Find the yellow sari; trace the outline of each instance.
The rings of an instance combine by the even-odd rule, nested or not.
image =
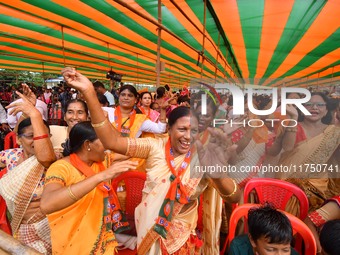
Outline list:
[[[296,167],[297,171],[296,173],[289,173],[291,174],[286,180],[297,185],[305,191],[309,200],[310,205],[309,210],[313,211],[319,208],[323,204],[325,200],[339,194],[340,180],[335,174],[336,164],[339,168],[339,158],[335,158],[334,152],[338,149],[340,142],[340,128],[330,124],[324,131],[324,132],[312,138],[301,142],[291,151],[283,153],[278,164],[280,165]],[[328,167],[320,172],[311,172],[309,167],[313,164],[316,166],[322,164],[328,164]],[[293,200],[291,207],[286,209],[292,213],[295,214],[298,207]],[[329,171],[329,166],[333,167],[333,172]]]
[[[114,254],[117,243],[112,229],[107,229],[103,221],[104,211],[104,194],[99,188],[95,188],[82,198],[70,206],[61,210],[48,215],[48,220],[51,228],[52,250],[53,254],[71,255],[78,254]],[[46,177],[46,186],[50,183],[61,183],[66,186],[85,180],[85,176],[81,173],[69,162],[62,159],[54,163],[48,170]],[[98,165],[94,163],[91,167],[96,174],[99,170]]]

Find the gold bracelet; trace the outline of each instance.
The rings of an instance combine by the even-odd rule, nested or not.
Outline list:
[[[95,123],[91,123],[91,124],[93,128],[97,128],[101,127],[105,125],[107,121],[107,117],[105,120],[99,123],[93,124]]]
[[[27,117],[23,112],[21,115],[22,118],[26,119]]]
[[[31,220],[35,217],[38,212],[34,213],[26,222],[26,224],[30,224]]]
[[[231,197],[236,193],[238,185],[237,184],[233,178],[232,180],[234,185],[234,189],[233,192],[227,195],[223,195],[222,197],[223,199]]]
[[[77,201],[78,201],[78,199],[71,190],[71,186],[71,185],[67,187],[69,188],[67,188],[69,196],[72,200]]]
[[[286,130],[284,131],[289,132],[297,132],[297,128],[290,128],[288,127],[284,129]]]

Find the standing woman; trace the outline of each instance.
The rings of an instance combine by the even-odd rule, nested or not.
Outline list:
[[[147,133],[160,134],[166,132],[166,115],[165,108],[167,105],[163,103],[163,108],[161,111],[158,123],[154,123],[143,114],[137,114],[134,108],[137,101],[137,90],[131,85],[123,85],[119,91],[119,105],[114,110],[114,116],[115,120],[112,124],[115,128],[120,134],[120,136],[127,137],[135,138],[139,137],[143,135],[151,135]],[[145,172],[145,161],[142,159],[137,159],[139,162],[138,171]],[[120,156],[113,152],[109,156],[108,161],[110,165]]]
[[[309,211],[313,211],[321,207],[326,200],[334,196],[339,194],[339,188],[340,183],[333,171],[339,166],[340,150],[340,128],[339,123],[330,124],[333,116],[329,110],[329,99],[324,93],[312,93],[310,101],[304,104],[305,108],[312,114],[303,116],[303,120],[295,127],[285,127],[282,143],[283,152],[279,161],[278,165],[290,166],[294,165],[300,167],[300,177],[296,174],[289,176],[289,181],[297,185],[305,191],[309,200]],[[299,120],[297,111],[293,106],[286,109],[291,119]],[[322,165],[327,166],[328,171],[313,170],[307,166],[313,166]],[[292,210],[299,207],[292,203]],[[289,211],[294,213],[296,211]]]
[[[18,92],[16,93],[21,97],[22,101],[12,103],[7,108],[11,109],[10,113],[15,114],[20,111],[23,113],[20,118],[17,130],[18,143],[21,144],[21,148],[5,150],[0,153],[1,167],[6,167],[8,173],[0,179],[0,194],[6,201],[7,207],[11,217],[11,224],[12,234],[21,242],[26,245],[31,247],[44,254],[51,254],[50,230],[48,224],[47,218],[40,208],[40,200],[45,179],[45,174],[46,170],[56,159],[51,142],[49,138],[49,132],[46,121],[44,123],[40,113],[34,106],[35,97],[28,87],[24,87],[24,92],[27,96],[29,93],[31,97],[27,97]],[[33,99],[31,102],[28,98]]]
[[[121,172],[136,168],[136,163],[131,161],[124,161],[113,165],[106,169],[103,164],[105,154],[103,145],[97,136],[90,122],[86,121],[75,125],[71,130],[63,153],[65,157],[52,164],[47,172],[45,186],[40,206],[43,212],[47,214],[51,230],[52,250],[54,254],[70,255],[79,254],[113,254],[117,243],[112,228],[115,218],[120,211],[118,211],[116,196],[110,188],[108,181],[114,178]]]
[[[115,109],[115,120],[113,124],[116,129],[120,132],[122,136],[129,137],[141,137],[142,132],[159,133],[164,133],[166,129],[166,113],[164,107],[160,114],[158,123],[153,123],[151,120],[147,119],[147,115],[141,114],[137,114],[134,108],[137,101],[137,90],[131,85],[125,85],[120,88],[119,93],[119,105]]]
[[[198,146],[198,153],[191,155],[190,144],[191,136],[190,109],[186,107],[179,107],[173,110],[169,117],[169,139],[140,138],[142,139],[121,137],[117,131],[110,125],[105,117],[95,96],[95,92],[91,83],[87,78],[71,68],[64,68],[63,75],[70,86],[82,91],[87,101],[95,128],[98,135],[103,142],[104,146],[118,153],[134,157],[145,158],[147,167],[147,178],[144,189],[143,202],[137,207],[135,212],[138,246],[138,254],[166,255],[171,254],[200,254],[200,242],[195,233],[197,218],[198,195],[205,190],[210,180],[223,198],[231,202],[238,202],[240,195],[236,182],[229,178],[211,178],[210,173],[203,179],[204,171],[190,171],[190,164],[193,168],[204,162],[205,167],[214,161],[219,164],[227,165],[229,157],[227,146],[222,138],[222,132],[212,131],[213,137],[208,149],[202,149],[202,145]],[[201,157],[199,163],[197,154]]]
[[[67,101],[63,110],[63,114],[65,122],[66,122],[67,126],[51,125],[50,128],[52,136],[51,139],[54,148],[59,159],[62,157],[61,153],[63,149],[62,144],[64,144],[69,135],[70,131],[74,125],[80,122],[88,120],[88,108],[84,100],[77,99],[72,99]]]
[[[144,114],[149,117],[148,118],[154,122],[157,122],[159,118],[160,114],[160,113],[150,108],[152,101],[152,97],[150,92],[144,92],[140,94],[141,102],[140,100],[141,105],[140,110],[141,110],[143,114]]]

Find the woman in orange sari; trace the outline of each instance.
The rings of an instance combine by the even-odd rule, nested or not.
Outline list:
[[[113,165],[106,169],[102,163],[105,157],[104,148],[97,136],[90,122],[85,121],[77,124],[72,128],[65,146],[64,153],[65,157],[52,164],[48,170],[46,176],[45,186],[40,205],[42,210],[47,216],[51,230],[52,250],[53,254],[73,255],[76,254],[114,254],[115,248],[117,244],[112,229],[113,226],[119,223],[120,208],[118,206],[116,195],[110,188],[108,182],[118,174],[129,169],[135,169],[136,163],[131,161],[124,161]]]
[[[233,202],[238,201],[240,194],[236,184],[231,178],[215,179],[209,174],[203,179],[204,172],[199,167],[203,165],[208,167],[215,159],[217,164],[226,165],[228,159],[227,146],[224,142],[222,133],[212,130],[213,139],[210,139],[211,143],[204,148],[198,141],[197,153],[192,153],[190,146],[191,136],[190,109],[186,107],[178,107],[171,112],[169,118],[169,139],[140,138],[140,139],[121,137],[117,131],[110,125],[105,117],[95,96],[95,92],[91,83],[87,78],[71,68],[65,68],[62,73],[69,85],[81,91],[87,100],[89,108],[98,136],[102,140],[105,147],[122,154],[134,157],[145,158],[147,167],[147,176],[142,203],[137,207],[135,212],[138,248],[138,254],[166,255],[171,254],[201,254],[200,249],[201,243],[195,233],[197,218],[198,197],[205,189],[210,181],[223,198]],[[190,165],[193,167],[190,172]]]

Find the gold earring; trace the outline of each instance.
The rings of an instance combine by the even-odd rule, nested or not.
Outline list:
[[[90,147],[86,150],[90,151],[91,150]]]

